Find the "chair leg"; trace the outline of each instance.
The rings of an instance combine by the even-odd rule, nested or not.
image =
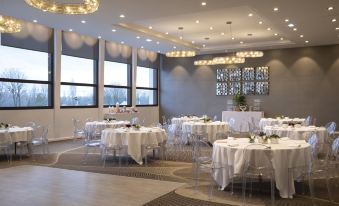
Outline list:
[[[314,189],[312,176],[311,174],[307,174],[308,176],[309,187],[311,199],[312,201],[312,205],[315,206],[316,206],[314,199]]]
[[[275,185],[274,172],[272,172],[271,175],[271,205],[274,206],[275,204]]]
[[[328,192],[329,199],[332,203],[333,201],[333,199],[330,187],[330,186],[329,171],[328,173],[327,171],[326,176],[326,184]]]
[[[242,179],[242,198],[243,200],[242,199],[243,205],[246,205],[246,176],[244,175]]]

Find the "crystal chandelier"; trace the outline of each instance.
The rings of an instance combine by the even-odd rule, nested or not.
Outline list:
[[[205,66],[214,65],[216,64],[212,61],[214,60],[196,60],[198,61],[194,61],[194,65],[197,66]]]
[[[237,57],[250,58],[262,57],[265,54],[261,51],[238,51],[240,52],[236,52],[236,55]]]
[[[169,57],[176,57],[174,58],[183,57],[193,57],[197,54],[196,53],[195,51],[183,50],[177,50],[179,51],[174,51],[166,52],[166,56]],[[178,27],[179,31],[181,31],[181,34],[180,39],[183,39],[183,30],[184,28],[182,27]]]
[[[0,15],[0,33],[13,33],[20,32],[22,27],[21,22],[18,20],[12,17]]]
[[[216,64],[240,64],[245,62],[245,58],[241,57],[231,56],[228,56],[224,57],[217,57],[213,58],[213,62]]]
[[[81,3],[60,3],[50,0],[25,0],[26,3],[35,8],[39,9],[43,11],[46,11],[54,13],[67,14],[85,14],[92,13],[98,10],[99,4],[100,4],[100,0],[85,0]]]

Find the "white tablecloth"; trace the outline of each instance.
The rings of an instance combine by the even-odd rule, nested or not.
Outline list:
[[[171,119],[171,123],[176,125],[180,126],[185,122],[197,122],[201,121],[201,118],[199,117],[190,117],[184,116],[186,117],[176,117]]]
[[[114,129],[108,128],[102,131],[101,143],[109,147],[118,146],[124,145],[128,147],[128,153],[137,163],[142,164],[142,146],[151,144],[152,145],[159,145],[167,140],[167,136],[165,130],[158,128],[147,128],[143,127],[138,130],[122,128]]]
[[[240,126],[242,131],[243,132],[247,132],[249,131],[248,122],[252,122],[252,118],[254,118],[256,122],[256,124],[258,124],[260,120],[264,115],[264,113],[262,112],[247,112],[229,111],[223,111],[222,114],[222,121],[227,122],[232,118],[235,120],[235,124],[233,129],[236,131],[240,131]]]
[[[263,131],[268,135],[270,135],[275,134],[280,136],[281,137],[289,137],[290,139],[299,140],[308,140],[312,133],[316,133],[319,141],[319,143],[324,143],[324,142],[327,137],[327,133],[326,128],[322,127],[308,126],[294,127],[290,126],[286,127],[278,126],[266,126]]]
[[[271,146],[272,156],[271,162],[274,169],[276,187],[279,191],[282,198],[291,198],[295,191],[293,179],[297,179],[294,177],[288,179],[288,168],[301,166],[312,160],[310,160],[311,149],[309,144],[302,140],[280,140],[280,144],[268,144]],[[217,183],[224,188],[231,182],[232,174],[241,174],[241,170],[244,164],[244,148],[249,145],[248,139],[241,139],[222,141],[215,141],[213,148],[213,161],[225,164],[226,165],[232,165],[233,171],[227,169],[218,171],[214,177]],[[262,159],[262,155],[264,155],[263,150],[251,147],[252,151],[251,156],[255,157],[255,161]],[[290,194],[288,194],[288,181],[290,182]]]
[[[25,127],[19,128],[21,127],[17,127],[13,128],[8,128],[8,133],[10,136],[13,143],[15,142],[26,141],[31,141],[33,134],[33,129],[30,127]],[[0,138],[5,138],[5,136],[6,130],[2,129],[0,129]]]
[[[291,122],[297,124],[299,124],[304,123],[305,119],[303,118],[261,118],[259,124],[260,129],[262,130],[267,126],[273,126],[275,125],[282,126],[282,124],[286,124]]]
[[[193,134],[200,133],[207,133],[208,135],[208,141],[213,142],[216,140],[216,134],[219,133],[227,133],[229,130],[229,126],[227,122],[221,122],[218,121],[209,123],[197,122],[186,122],[182,124],[182,132],[185,133],[189,133]]]
[[[99,128],[99,130],[103,130],[107,128],[117,128],[125,126],[125,125],[131,123],[128,121],[113,121],[109,122],[103,121],[94,121],[92,122],[87,122],[85,126],[85,129],[88,131],[93,131],[97,128]]]

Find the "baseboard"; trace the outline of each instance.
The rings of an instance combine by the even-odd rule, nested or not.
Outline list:
[[[48,142],[55,142],[59,141],[72,140],[73,139],[72,135],[71,137],[62,137],[50,139],[48,139]]]

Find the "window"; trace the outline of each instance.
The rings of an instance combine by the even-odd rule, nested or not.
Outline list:
[[[142,67],[137,66],[137,70],[136,91],[136,104],[139,106],[154,106],[158,105],[158,76],[157,69]]]
[[[17,48],[6,46],[0,46],[0,109],[7,109],[38,108],[52,108],[53,75],[52,70],[52,55],[49,53]]]
[[[70,56],[62,55],[61,60],[61,84],[60,95],[61,107],[95,107],[97,104],[97,96],[96,98],[97,90],[97,63],[95,60],[76,57]]]
[[[104,106],[116,105],[118,103],[124,106],[131,106],[131,65],[129,64],[120,63],[108,61],[105,61],[104,66]]]

